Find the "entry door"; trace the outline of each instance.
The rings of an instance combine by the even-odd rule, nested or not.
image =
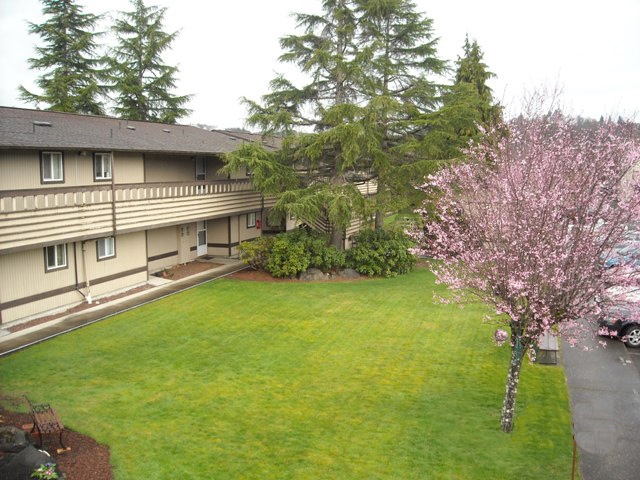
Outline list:
[[[198,221],[197,224],[197,256],[202,256],[207,254],[207,225],[206,221]]]

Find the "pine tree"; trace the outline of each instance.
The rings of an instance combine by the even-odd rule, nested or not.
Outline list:
[[[43,93],[33,93],[23,86],[19,87],[20,98],[25,101],[37,105],[41,103],[46,104],[49,110],[101,115],[104,110],[99,98],[103,94],[97,80],[100,63],[95,57],[97,34],[93,31],[100,16],[82,13],[83,8],[75,4],[74,0],[42,0],[44,15],[50,17],[42,24],[29,23],[29,32],[40,36],[46,46],[36,47],[39,56],[28,60],[31,69],[46,71],[35,81]]]
[[[114,97],[115,106],[114,111],[119,117],[135,120],[147,120],[174,123],[180,118],[189,114],[190,110],[184,107],[190,99],[189,95],[180,96],[171,94],[170,90],[176,87],[177,67],[167,65],[162,62],[161,54],[169,48],[179,32],[167,33],[163,31],[163,23],[166,7],[145,6],[142,0],[130,0],[134,10],[130,12],[120,12],[120,18],[116,19],[113,30],[117,38],[117,44],[112,50],[107,60],[109,66],[108,73],[105,78]]]
[[[440,87],[429,78],[433,75],[440,75],[446,71],[446,63],[437,56],[437,39],[434,35],[433,21],[417,11],[414,3],[408,0],[359,0],[358,5],[362,26],[359,40],[361,47],[367,51],[367,61],[361,90],[367,103],[367,112],[375,126],[380,140],[378,155],[372,159],[372,169],[378,182],[378,193],[376,197],[376,228],[381,228],[386,211],[407,208],[415,191],[413,184],[435,167],[422,139],[428,124],[428,115],[437,109]]]

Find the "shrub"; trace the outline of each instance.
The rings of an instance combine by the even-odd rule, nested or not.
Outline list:
[[[265,265],[265,270],[275,277],[292,277],[308,269],[310,264],[310,253],[306,251],[304,242],[297,240],[294,236],[286,234],[279,234],[274,238],[272,246]]]
[[[376,230],[368,230],[360,233],[355,239],[355,244],[347,253],[347,265],[364,275],[390,277],[409,272],[415,266],[416,257],[408,251],[414,244],[405,233],[398,231]]]
[[[265,269],[273,243],[273,237],[262,236],[250,241],[241,243],[238,248],[240,252],[240,259],[254,270]]]

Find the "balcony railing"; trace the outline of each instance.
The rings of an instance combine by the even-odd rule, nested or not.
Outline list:
[[[25,190],[0,191],[0,214],[56,208],[92,205],[103,203],[112,203],[115,195],[115,201],[123,201],[153,199],[163,199],[204,195],[254,191],[251,182],[243,179],[207,182],[155,183],[102,185]]]
[[[29,247],[77,239],[92,238],[120,233],[231,215],[254,210],[260,210],[264,205],[263,197],[253,189],[249,179],[204,182],[123,184],[7,191],[0,192],[0,251],[19,250]]]

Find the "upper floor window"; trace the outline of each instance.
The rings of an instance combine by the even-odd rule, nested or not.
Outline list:
[[[110,153],[94,153],[94,168],[95,180],[110,180],[112,177],[112,158]]]
[[[49,246],[44,248],[45,254],[45,263],[46,271],[58,270],[67,267],[67,244],[59,244],[57,245]]]
[[[42,182],[64,182],[64,169],[63,156],[62,152],[41,152],[41,164]]]
[[[110,258],[115,257],[115,241],[114,237],[106,237],[97,240],[97,256],[98,260],[102,260]]]
[[[247,228],[252,228],[256,226],[256,213],[254,212],[247,214]]]

